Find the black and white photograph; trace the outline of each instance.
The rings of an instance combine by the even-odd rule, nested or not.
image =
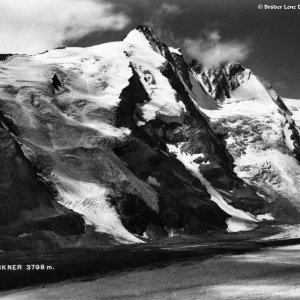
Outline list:
[[[300,299],[300,0],[0,0],[0,299],[17,300],[254,300]]]

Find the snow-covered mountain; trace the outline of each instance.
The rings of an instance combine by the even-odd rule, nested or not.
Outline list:
[[[199,70],[196,66],[192,67],[194,75],[201,83],[204,88],[215,100],[218,106],[216,109],[208,109],[202,106],[201,110],[210,118],[210,123],[214,132],[224,136],[226,147],[234,159],[235,173],[249,184],[259,187],[261,195],[275,202],[282,201],[292,203],[299,209],[299,169],[300,153],[299,120],[297,113],[300,106],[299,100],[285,99],[280,97],[271,86],[267,86],[261,83],[257,77],[249,70],[236,63],[229,63],[225,65],[212,70],[206,71]],[[272,214],[278,218],[285,218],[285,212],[276,211]]]
[[[85,48],[60,48],[36,55],[2,55],[0,65],[0,136],[1,190],[1,213],[8,218],[2,218],[3,227],[13,226],[19,234],[25,228],[26,234],[46,228],[27,225],[47,219],[50,224],[60,215],[73,222],[72,230],[63,234],[74,234],[74,228],[83,231],[87,228],[110,236],[119,242],[140,242],[147,238],[154,239],[181,233],[189,234],[222,229],[230,231],[248,230],[256,227],[258,223],[273,219],[286,223],[298,222],[300,218],[298,202],[300,173],[299,126],[300,118],[297,114],[300,106],[296,100],[282,99],[273,89],[264,87],[252,72],[238,64],[231,63],[212,70],[203,70],[195,64],[190,66],[186,63],[179,49],[169,48],[159,40],[148,26],[138,26],[121,41]],[[50,225],[45,229],[61,234],[56,227]]]

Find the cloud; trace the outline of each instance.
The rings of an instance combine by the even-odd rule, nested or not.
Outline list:
[[[222,41],[220,33],[216,30],[212,31],[204,31],[202,35],[196,39],[187,38],[183,40],[183,46],[187,54],[193,58],[196,58],[204,67],[208,67],[217,66],[222,63],[229,61],[234,61],[241,62],[245,60],[248,56],[250,52],[250,45],[249,41],[240,41],[236,40],[228,41]]]
[[[168,3],[165,3],[160,6],[160,13],[163,14],[174,14],[176,15],[181,13],[182,11],[177,5]]]
[[[282,81],[275,81],[273,85],[275,86],[273,87],[284,90],[288,89],[288,85],[284,82]]]
[[[35,53],[61,46],[67,40],[76,40],[93,31],[117,30],[121,30],[128,24],[130,20],[125,14],[114,12],[114,5],[101,0],[96,2],[91,0],[61,0],[57,1],[49,0],[0,0],[1,4],[0,15],[0,53]]]

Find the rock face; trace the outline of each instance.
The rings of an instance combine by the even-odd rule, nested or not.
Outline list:
[[[244,67],[237,63],[228,63],[218,67],[207,70],[203,70],[196,64],[191,65],[191,68],[198,74],[198,78],[207,92],[216,100],[223,101],[227,98],[231,98],[230,92],[234,90],[248,80],[252,74],[251,70],[246,70]]]
[[[196,65],[188,66],[180,52],[161,43],[148,26],[138,26],[121,41],[87,48],[69,48],[57,49],[33,56],[17,55],[4,57],[0,64],[1,168],[1,215],[1,227],[6,228],[14,221],[17,233],[26,228],[26,233],[41,230],[53,231],[60,235],[72,235],[91,230],[113,238],[117,242],[140,242],[142,237],[154,239],[182,233],[191,234],[212,230],[236,230],[236,224],[243,230],[254,228],[263,218],[283,220],[287,215],[290,221],[298,221],[297,186],[287,193],[284,188],[293,186],[298,177],[283,170],[278,174],[282,157],[298,172],[299,148],[298,124],[282,98],[272,90],[264,88],[250,71],[237,64],[228,64],[214,70],[203,71]],[[29,225],[45,213],[47,221]],[[249,110],[256,102],[266,111]],[[265,162],[266,155],[272,155],[276,161]],[[254,147],[261,156],[253,157]],[[235,113],[233,107],[243,107]]]

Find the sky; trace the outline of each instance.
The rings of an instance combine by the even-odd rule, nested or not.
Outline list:
[[[170,46],[181,48],[187,61],[196,58],[203,66],[210,67],[226,61],[236,61],[249,68],[264,82],[270,83],[283,97],[300,99],[300,61],[299,57],[300,53],[300,0],[172,0],[166,1],[156,0],[23,0],[0,0],[0,53],[24,53],[33,54],[61,46],[77,46],[84,47],[122,39],[128,32],[140,24],[149,24],[159,38]],[[266,5],[276,5],[277,9],[267,9]],[[287,9],[287,6],[296,6],[296,9]],[[259,5],[263,6],[262,10]]]

